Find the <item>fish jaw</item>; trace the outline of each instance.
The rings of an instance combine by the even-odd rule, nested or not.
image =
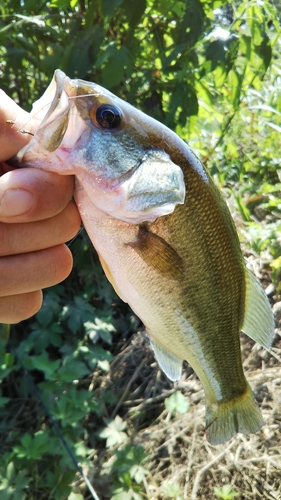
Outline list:
[[[13,165],[23,167],[27,165],[31,167],[40,168],[50,171],[58,172],[62,175],[73,175],[75,169],[69,162],[69,158],[73,148],[78,142],[85,147],[89,141],[90,130],[86,123],[75,110],[74,99],[76,92],[75,86],[71,84],[71,80],[60,70],[56,70],[53,78],[50,84],[41,98],[34,103],[30,114],[31,132],[33,132],[33,137],[30,142],[19,151],[13,161]]]

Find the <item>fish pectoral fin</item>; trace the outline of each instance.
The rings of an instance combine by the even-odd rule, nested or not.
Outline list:
[[[249,384],[247,384],[244,394],[229,401],[225,402],[218,402],[214,404],[206,404],[206,436],[210,443],[214,445],[220,444],[232,438],[237,433],[249,434],[257,432],[263,426],[263,421],[260,410],[255,400]]]
[[[182,259],[173,247],[162,238],[156,234],[149,231],[146,227],[141,225],[139,228],[138,236],[136,241],[128,243],[127,244],[133,248],[148,265],[152,267],[162,275],[176,280],[180,279],[183,273],[184,268]]]
[[[242,327],[242,331],[255,341],[265,348],[270,348],[274,334],[274,320],[272,311],[266,295],[263,289],[251,272],[247,268],[246,273],[246,290],[245,311],[245,315]]]
[[[160,367],[164,372],[167,377],[172,381],[176,381],[181,378],[182,370],[182,360],[181,360],[166,350],[152,339],[150,338],[151,345],[155,355],[155,357]]]

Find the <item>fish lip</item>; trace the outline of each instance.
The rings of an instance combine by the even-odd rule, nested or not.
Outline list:
[[[59,93],[59,98],[63,91],[65,91],[68,97],[76,97],[77,95],[77,90],[78,86],[77,81],[76,79],[70,79],[62,70],[58,69],[56,69],[54,73],[54,78],[56,85],[56,93],[54,97],[55,98],[58,91]]]
[[[63,86],[65,79],[69,79],[65,73],[61,70],[60,69],[56,69],[54,73],[54,77],[57,87],[59,87]]]

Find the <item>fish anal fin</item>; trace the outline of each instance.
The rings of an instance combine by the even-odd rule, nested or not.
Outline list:
[[[182,370],[182,360],[181,360],[166,350],[152,339],[150,338],[151,345],[155,355],[155,357],[160,367],[164,372],[167,377],[172,381],[176,381],[181,378]]]
[[[246,273],[246,289],[245,312],[244,320],[241,330],[251,338],[265,348],[270,348],[274,334],[274,317],[267,297],[263,289],[251,272],[247,268]]]
[[[255,400],[250,386],[247,384],[245,393],[238,397],[235,398],[231,401],[207,405],[206,406],[206,435],[209,442],[213,445],[220,444],[232,438],[237,433],[248,434],[257,432],[263,426],[263,421],[260,410]]]
[[[179,280],[183,273],[183,263],[182,259],[173,247],[157,234],[151,233],[145,225],[140,225],[136,241],[128,243],[127,244],[133,248],[148,265],[152,267],[162,275],[177,280]]]

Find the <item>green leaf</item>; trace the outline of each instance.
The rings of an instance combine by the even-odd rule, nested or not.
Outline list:
[[[142,483],[145,477],[148,473],[149,471],[140,464],[135,464],[134,466],[133,464],[130,470],[130,474],[133,479],[135,479],[136,483],[138,484]]]
[[[111,54],[107,61],[102,69],[102,78],[103,84],[106,88],[110,89],[118,85],[124,78],[129,67],[130,71],[131,65],[130,56],[128,51],[126,47],[122,47],[118,48],[115,46],[113,46],[110,51]]]
[[[13,449],[14,453],[20,458],[24,458],[30,460],[35,460],[42,459],[42,455],[48,452],[50,448],[50,443],[49,436],[47,432],[46,433],[42,431],[38,431],[33,437],[27,433],[21,438],[21,445],[15,446]]]
[[[205,66],[207,70],[208,71],[212,71],[219,66],[224,66],[225,62],[225,41],[220,39],[219,39],[209,43],[206,47],[205,52],[205,58],[208,63],[209,60],[210,64],[205,62]]]
[[[256,47],[255,51],[259,56],[262,59],[265,71],[269,66],[272,58],[272,49],[271,45],[270,40],[266,33],[264,33],[264,36],[261,44],[257,47]]]
[[[124,0],[123,4],[124,8],[128,21],[129,28],[129,32],[133,32],[135,27],[140,20],[142,16],[144,13],[146,6],[146,0],[137,0],[137,2],[134,0]]]
[[[10,398],[4,397],[0,397],[0,407],[4,407],[10,400]]]
[[[89,337],[93,343],[97,342],[99,338],[110,344],[112,341],[112,337],[111,333],[116,331],[114,327],[111,322],[112,318],[104,318],[104,319],[96,317],[94,321],[88,321],[84,323],[85,332]]]
[[[268,122],[265,124],[267,125],[274,129],[278,132],[281,133],[281,127],[274,123]]]
[[[16,500],[18,499],[25,500],[26,496],[25,491],[28,484],[30,482],[31,478],[26,477],[28,473],[26,469],[16,470],[15,462],[10,462],[7,466],[6,470],[0,470],[0,476],[1,480],[0,489],[1,500]]]
[[[180,498],[184,498],[180,496],[182,492],[180,487],[176,484],[172,484],[168,482],[164,482],[162,486],[162,490],[165,496],[166,496],[173,499],[180,500]]]
[[[221,488],[219,488],[215,487],[214,490],[215,495],[219,498],[223,500],[231,500],[239,495],[237,492],[233,491],[231,485],[225,485]]]
[[[251,33],[252,41],[254,45],[258,46],[262,43],[263,39],[262,33],[263,27],[262,25],[256,17],[255,14],[255,10],[253,6],[251,9],[251,14],[252,14],[249,18],[249,24]]]
[[[110,367],[108,360],[99,360],[98,363],[99,368],[105,372],[108,372]]]
[[[61,363],[60,360],[51,361],[46,351],[44,351],[41,355],[33,356],[29,358],[31,368],[43,371],[47,378],[54,375],[54,374],[59,367]]]
[[[166,398],[164,403],[167,410],[172,413],[179,413],[183,414],[187,412],[189,408],[190,405],[186,397],[183,395],[178,391],[174,392],[170,397]]]
[[[71,331],[76,334],[77,332],[84,322],[88,321],[93,319],[94,315],[94,310],[92,306],[85,300],[79,296],[75,296],[73,302],[69,303],[63,307],[60,315],[60,319],[62,322],[66,322]]]
[[[127,435],[123,430],[125,429],[127,424],[122,419],[122,418],[117,415],[114,420],[109,423],[106,428],[102,430],[99,434],[100,437],[105,438],[107,439],[106,443],[106,447],[110,447],[121,443],[126,440],[128,436]]]
[[[239,106],[240,102],[240,96],[242,87],[241,84],[241,79],[238,73],[235,69],[232,69],[228,74],[228,81],[230,89],[230,100],[233,106],[234,110],[237,110]]]
[[[131,488],[127,491],[124,491],[122,488],[121,491],[119,493],[115,494],[111,497],[111,500],[143,500],[143,496],[139,494],[132,489]]]
[[[16,474],[15,471],[15,467],[14,462],[10,462],[7,467],[6,474],[6,476],[9,482],[10,482],[14,479]]]
[[[85,363],[76,359],[72,358],[64,358],[63,362],[55,376],[48,378],[55,380],[59,380],[60,382],[64,381],[65,382],[72,382],[75,380],[83,379],[82,378],[90,373],[90,369],[86,365]]]
[[[54,7],[58,8],[63,9],[69,6],[70,4],[70,0],[51,0],[50,7]]]
[[[83,359],[87,364],[93,371],[96,367],[98,365],[107,372],[109,365],[109,363],[113,358],[112,354],[107,350],[103,349],[100,345],[96,344],[93,345],[89,344],[87,345],[83,345],[78,347],[79,354],[81,353]]]
[[[195,45],[202,33],[204,28],[204,19],[205,15],[202,4],[199,0],[190,0],[185,3],[184,10],[182,5],[180,5],[179,10],[181,16],[181,22],[178,21],[177,26],[177,43],[185,43],[188,48]],[[174,7],[177,2],[173,2]]]
[[[68,496],[67,500],[83,500],[84,498],[84,496],[83,495],[78,493],[73,493],[73,492]]]
[[[105,18],[110,17],[112,16],[114,11],[118,6],[122,4],[123,0],[103,0],[102,3],[102,9],[103,15]]]
[[[251,217],[250,212],[246,206],[241,196],[240,195],[236,195],[238,196],[235,196],[235,200],[240,213],[244,221],[251,221]]]

